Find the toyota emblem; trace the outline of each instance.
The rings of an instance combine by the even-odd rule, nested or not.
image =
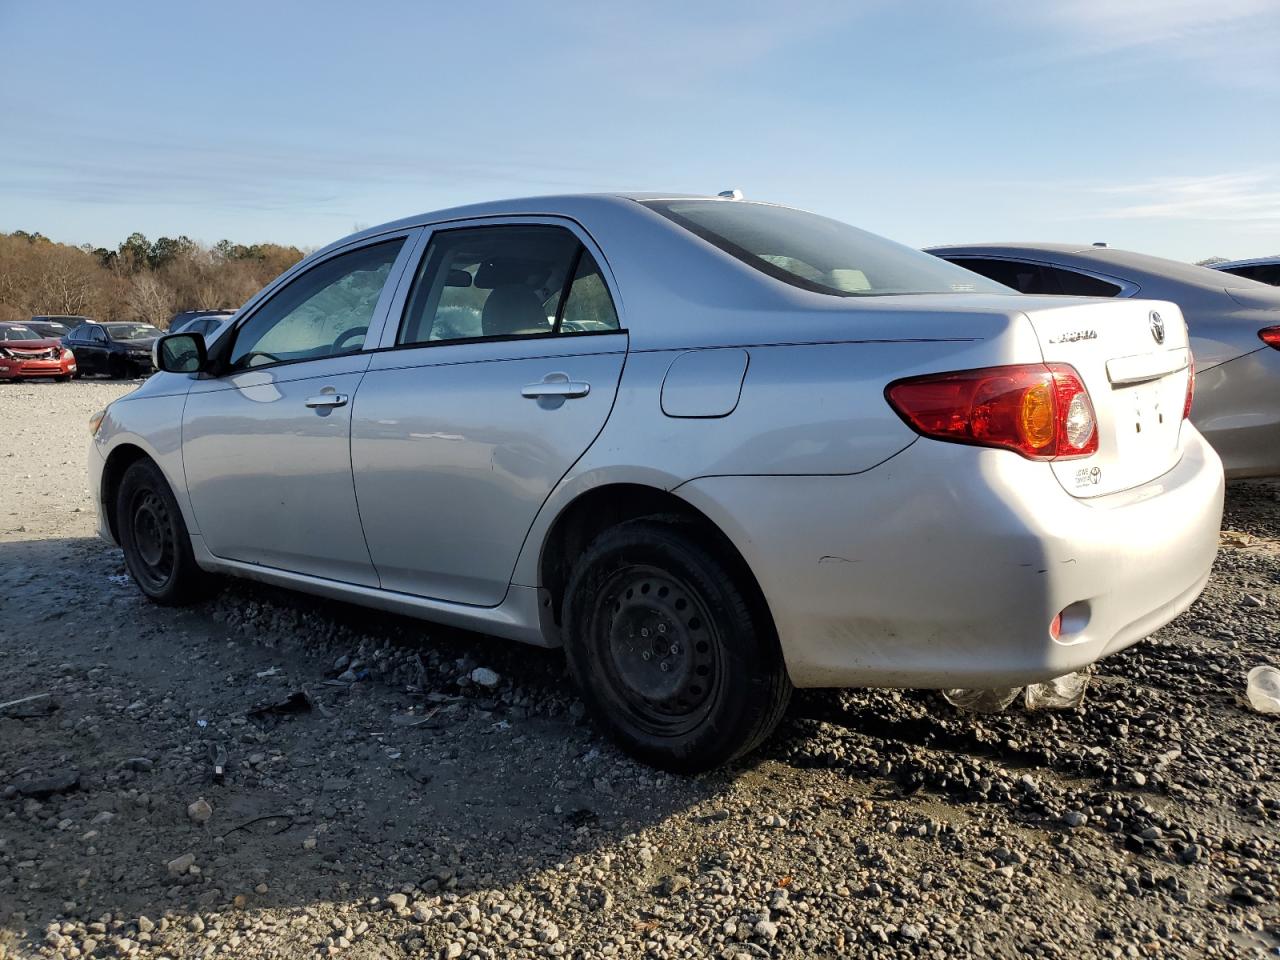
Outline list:
[[[1165,327],[1164,322],[1160,314],[1155,311],[1151,311],[1149,319],[1151,332],[1154,340],[1158,344],[1163,344],[1165,339]]]

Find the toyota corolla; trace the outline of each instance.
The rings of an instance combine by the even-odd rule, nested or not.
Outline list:
[[[1204,586],[1215,554],[1223,491],[1222,463],[1188,420],[1194,386],[1185,323],[1172,303],[1023,296],[956,266],[818,215],[738,198],[639,195],[544,198],[484,204],[409,218],[358,233],[312,255],[252,298],[210,346],[197,334],[171,334],[155,344],[156,377],[94,418],[89,468],[104,537],[121,544],[132,577],[151,600],[170,605],[199,598],[212,573],[233,574],[563,650],[592,714],[626,749],[654,764],[685,772],[721,764],[756,747],[777,724],[794,686],[989,687],[1035,682],[1071,672],[1135,643],[1188,607]]]

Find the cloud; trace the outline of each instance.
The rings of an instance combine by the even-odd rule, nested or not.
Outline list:
[[[1093,214],[1096,218],[1113,220],[1130,219],[1193,220],[1254,224],[1280,224],[1280,178],[1274,171],[1246,171],[1191,177],[1163,177],[1134,183],[1092,188],[1090,192],[1114,198],[1115,203]]]
[[[1096,60],[1100,70],[1178,64],[1194,69],[1205,80],[1216,85],[1273,92],[1280,81],[1280,5],[1271,0],[1060,0],[1056,2],[1004,8],[1008,14],[1029,18],[1047,32],[1047,47],[1058,60]]]

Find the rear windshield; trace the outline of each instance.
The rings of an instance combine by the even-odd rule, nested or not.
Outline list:
[[[845,297],[937,293],[1010,293],[1008,288],[926,254],[832,219],[789,208],[735,200],[694,200],[641,201],[648,207],[751,266],[775,278],[810,291]]]

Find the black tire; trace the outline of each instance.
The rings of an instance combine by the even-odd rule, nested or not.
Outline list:
[[[602,533],[581,556],[572,572],[563,603],[564,646],[570,671],[592,715],[624,749],[646,763],[674,772],[693,773],[718,767],[758,747],[782,718],[792,691],[770,616],[746,576],[702,544],[711,541],[696,525],[659,518],[646,518],[623,523]]]
[[[179,507],[161,470],[151,460],[138,460],[127,468],[116,496],[116,528],[130,574],[143,593],[155,603],[166,606],[182,605],[198,601],[208,595],[212,578],[197,566],[193,554],[189,535]]]
[[[127,364],[122,358],[113,356],[108,360],[108,378],[117,380],[124,379],[128,376]]]

